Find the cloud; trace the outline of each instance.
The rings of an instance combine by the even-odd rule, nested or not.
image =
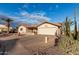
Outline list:
[[[20,15],[24,17],[29,17],[31,15],[27,12],[25,11],[21,11],[23,12],[20,12]]]
[[[45,16],[45,13],[34,13],[36,12],[32,13],[29,13],[25,11],[24,11],[19,14],[24,17],[25,17],[34,21],[34,20],[41,21],[50,21],[51,19],[50,18]]]
[[[35,19],[39,21],[46,21],[50,20],[50,18],[43,16],[39,15],[35,15],[34,14],[30,15],[31,20],[32,19]]]
[[[13,14],[4,13],[5,16],[7,14],[8,17],[15,19],[15,21],[23,21],[31,23],[37,23],[46,21],[50,21],[52,19],[48,17],[47,17],[45,12],[43,11],[34,11],[30,13],[26,10],[29,8],[29,4],[25,4],[21,7],[23,8],[18,8],[18,12],[16,12]],[[32,6],[35,8],[35,5]],[[27,9],[24,9],[25,8]]]
[[[31,22],[35,22],[33,21],[37,22],[50,21],[52,19],[48,17],[47,17],[45,12],[40,10],[41,11],[34,11],[30,13],[28,12],[29,6],[30,8],[36,8],[36,5],[32,5],[31,7],[30,7],[29,2],[28,4],[25,4],[21,7],[23,8],[19,8],[20,12],[18,14],[19,16],[18,17],[19,20],[23,20]],[[17,18],[16,16],[13,18]]]

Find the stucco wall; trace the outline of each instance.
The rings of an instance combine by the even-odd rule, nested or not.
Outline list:
[[[22,26],[19,26],[18,31],[18,33],[22,34],[26,34],[26,27]],[[21,31],[21,29],[22,29],[22,30]]]
[[[18,29],[18,33],[21,34],[33,35],[35,34],[31,31],[33,30],[29,30],[27,27],[23,26],[20,26]],[[21,29],[22,27],[22,31]]]
[[[48,23],[45,23],[37,27],[37,34],[40,35],[38,34],[43,35],[59,35],[60,31],[60,28],[57,28],[59,27]],[[23,34],[27,34],[34,35],[33,31],[31,30],[30,30],[24,26],[20,26],[18,29],[18,33]],[[23,28],[23,30],[19,30],[22,28]]]
[[[54,25],[46,23],[43,24],[39,26],[38,25],[38,29],[37,33],[39,34],[48,35],[55,35],[58,29],[58,27]]]
[[[6,25],[0,24],[0,32],[3,32],[8,30],[8,27]],[[12,30],[12,27],[10,27],[9,30]]]

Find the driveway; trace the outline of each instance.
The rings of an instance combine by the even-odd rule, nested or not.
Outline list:
[[[15,41],[17,43],[14,45],[13,44],[9,43],[7,45],[10,45],[11,47],[10,49],[7,50],[7,53],[8,55],[61,55],[61,54],[65,54],[62,51],[58,50],[56,47],[54,47],[54,43],[56,38],[55,36],[45,36],[45,35],[26,35],[26,36],[22,36],[17,41]],[[47,37],[48,38],[47,43],[45,43],[45,37]],[[10,42],[11,42],[11,41]],[[11,46],[12,45],[12,46]],[[12,46],[13,46],[13,47]]]

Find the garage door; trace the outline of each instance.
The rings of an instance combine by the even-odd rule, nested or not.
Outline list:
[[[56,33],[56,28],[51,28],[53,27],[45,28],[47,27],[43,28],[38,28],[38,34],[47,35],[55,35]]]

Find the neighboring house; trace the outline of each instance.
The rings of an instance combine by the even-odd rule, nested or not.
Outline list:
[[[33,26],[29,26],[25,24],[21,24],[18,29],[18,33],[21,34],[29,34],[33,35],[36,34],[37,28]]]
[[[6,25],[2,24],[0,24],[0,33],[5,32],[7,32],[8,28]],[[12,28],[13,27],[10,27],[10,31]]]
[[[61,25],[62,27],[61,23],[52,23],[48,22],[44,22],[38,25],[34,26],[21,25],[19,26],[18,31],[19,34],[30,34],[28,33],[35,35],[33,34],[44,35],[60,35],[61,33]]]

